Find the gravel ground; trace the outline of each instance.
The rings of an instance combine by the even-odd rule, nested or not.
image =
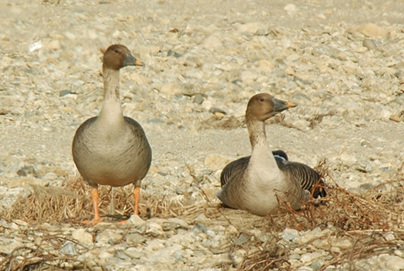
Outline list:
[[[258,92],[268,92],[279,98],[297,103],[296,107],[278,117],[276,123],[267,126],[269,142],[274,149],[283,148],[292,160],[314,166],[324,158],[337,184],[351,192],[360,193],[385,181],[401,179],[404,175],[404,5],[398,1],[222,1],[64,1],[10,1],[0,0],[0,128],[0,208],[7,211],[19,195],[30,192],[29,184],[59,187],[77,174],[71,155],[71,143],[75,130],[85,119],[98,114],[102,101],[101,54],[99,49],[114,43],[124,43],[146,66],[127,68],[121,72],[121,97],[125,115],[135,118],[144,128],[153,150],[153,166],[143,182],[143,195],[168,200],[180,199],[187,193],[197,205],[205,200],[201,190],[216,204],[214,193],[218,188],[220,171],[227,162],[251,152],[247,133],[242,121],[248,99]],[[238,232],[237,228],[223,222],[218,225],[202,214],[197,219],[155,218],[135,222],[132,228],[111,225],[87,228],[66,224],[31,225],[21,220],[11,221],[2,220],[0,229],[1,259],[23,244],[34,248],[37,237],[57,231],[60,244],[54,253],[73,256],[93,270],[203,270],[216,270],[238,268],[244,256],[261,247],[251,245],[251,252],[244,249],[229,251],[226,246]],[[394,250],[355,263],[358,270],[397,270],[404,267],[404,259],[400,250]],[[306,254],[302,252],[289,261],[293,270],[319,270],[325,264],[325,252],[320,249]],[[296,241],[336,231],[331,224],[330,228],[301,231],[287,229],[279,234],[282,242]],[[186,165],[192,165],[197,175],[205,176],[198,187],[192,186],[193,179]],[[251,222],[248,231],[264,243],[269,237],[253,228]],[[263,219],[242,212],[232,211],[245,220]],[[328,270],[345,270],[337,263]],[[66,269],[75,264],[59,264]],[[64,241],[67,236],[77,241]]]

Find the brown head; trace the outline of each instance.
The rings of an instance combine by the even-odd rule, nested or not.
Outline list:
[[[269,94],[265,93],[261,93],[255,95],[251,97],[248,103],[246,113],[246,118],[249,120],[255,120],[264,121],[275,115],[280,112],[296,106],[295,104],[277,99]]]
[[[114,44],[114,45],[109,46],[105,51],[103,58],[103,67],[106,68],[117,70],[126,66],[143,66],[144,64],[140,61],[133,57],[131,53],[127,47],[123,45],[118,44]]]

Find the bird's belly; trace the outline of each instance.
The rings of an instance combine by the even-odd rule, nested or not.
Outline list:
[[[278,206],[278,195],[281,196],[284,189],[280,181],[282,177],[275,172],[256,171],[252,171],[257,174],[252,173],[250,176],[251,181],[248,186],[246,191],[249,196],[246,202],[246,208],[252,213],[259,215],[267,215],[268,213],[276,211]]]
[[[275,211],[278,206],[278,202],[277,198],[276,193],[274,190],[270,189],[266,189],[264,190],[259,191],[257,190],[253,190],[255,191],[248,194],[252,195],[247,199],[246,204],[245,204],[248,211],[257,215],[262,215],[260,216],[266,215],[271,212]]]
[[[102,149],[98,146],[87,146],[86,151],[75,155],[76,164],[81,175],[86,179],[94,183],[101,185],[120,186],[124,186],[142,179],[146,174],[149,168],[151,158],[146,148],[135,151],[136,148],[129,148],[125,147],[121,148],[117,147],[104,145]]]

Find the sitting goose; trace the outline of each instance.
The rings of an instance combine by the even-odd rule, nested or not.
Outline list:
[[[141,180],[146,176],[151,164],[152,151],[142,127],[136,121],[131,118],[123,116],[119,94],[119,70],[126,66],[142,66],[143,63],[134,58],[125,45],[111,45],[105,52],[103,58],[104,101],[98,117],[93,117],[85,121],[77,130],[74,137],[72,146],[73,158],[78,170],[84,179],[93,187],[92,194],[94,209],[94,219],[87,223],[95,224],[102,221],[99,212],[98,202],[99,198],[98,185],[109,185],[114,187],[123,186],[134,183],[134,213],[138,215]]]
[[[267,141],[264,121],[282,111],[295,106],[294,104],[277,99],[266,93],[260,93],[252,97],[248,103],[246,113],[246,122],[252,147],[252,155],[249,157],[244,157],[232,162],[226,166],[222,173],[221,180],[222,188],[216,195],[224,204],[232,208],[246,210],[254,214],[263,216],[275,211],[278,206],[278,201],[277,194],[288,201],[291,207],[296,210],[300,209],[300,202],[306,201],[309,196],[308,191],[304,191],[298,178],[287,170],[285,171],[280,169],[274,155],[270,150]],[[274,154],[286,160],[287,156],[284,152],[279,152]]]
[[[315,198],[324,197],[327,195],[326,191],[324,187],[324,183],[319,173],[310,167],[304,164],[297,162],[293,162],[289,161],[286,153],[282,150],[271,151],[275,159],[280,170],[287,174],[292,178],[296,178],[301,184],[302,189],[310,191],[314,199]],[[239,167],[238,163],[244,165],[242,167],[246,168],[250,160],[250,156],[246,156],[238,159],[228,164],[223,170],[220,177],[221,182],[221,186],[225,185],[228,181],[235,167]]]

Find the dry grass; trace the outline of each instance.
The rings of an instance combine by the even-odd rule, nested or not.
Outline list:
[[[45,187],[37,185],[32,185],[30,194],[20,197],[10,209],[0,215],[5,220],[22,220],[32,225],[44,223],[56,224],[63,223],[70,223],[83,225],[79,222],[93,217],[93,208],[91,198],[91,188],[81,179],[76,178],[68,181],[64,187]],[[72,239],[66,237],[62,232],[50,234],[44,231],[39,243],[37,241],[32,247],[22,246],[17,248],[7,255],[0,255],[0,270],[7,270],[11,271],[24,270],[92,270],[84,262],[78,261],[76,256],[63,255],[59,253],[51,253],[50,251],[60,251],[61,246],[67,241],[72,242],[81,249],[83,254],[87,249]],[[180,216],[195,217],[205,210],[204,204],[188,206],[184,206],[181,202],[162,199],[159,200],[143,192],[139,212],[145,217],[176,217]],[[115,209],[118,214],[108,217],[108,211],[111,204],[111,188],[103,186],[100,189],[100,211],[104,219],[116,221],[126,218],[133,212],[133,187],[131,186],[115,189],[113,194]],[[28,229],[27,236],[31,234]]]
[[[383,253],[390,253],[404,245],[404,231],[400,230],[403,223],[404,203],[404,178],[388,181],[362,194],[351,193],[339,186],[329,173],[326,164],[320,164],[318,170],[322,173],[328,194],[326,198],[311,201],[303,206],[302,210],[298,212],[292,210],[285,204],[281,204],[281,213],[263,218],[251,215],[245,212],[223,208],[209,199],[201,187],[200,190],[207,201],[197,205],[187,205],[183,202],[162,198],[158,199],[144,191],[141,199],[140,212],[142,217],[177,217],[182,218],[192,224],[199,215],[203,213],[214,223],[226,226],[233,225],[238,231],[238,236],[229,236],[232,245],[228,246],[229,252],[242,248],[248,252],[252,246],[260,249],[247,254],[240,268],[242,270],[266,270],[276,268],[287,270],[293,270],[289,257],[291,253],[290,246],[283,245],[282,238],[278,233],[287,228],[294,228],[300,230],[324,229],[333,225],[334,229],[326,236],[322,236],[303,244],[294,244],[295,248],[299,248],[303,251],[312,252],[318,249],[314,244],[317,239],[332,240],[348,239],[352,246],[347,248],[334,249],[331,241],[328,249],[329,255],[324,260],[325,264],[319,270],[323,270],[328,266],[337,264],[353,270],[355,260],[366,258]],[[79,179],[71,179],[63,188],[32,186],[32,193],[19,199],[11,209],[0,216],[8,220],[18,219],[37,224],[47,222],[52,224],[65,222],[73,223],[92,218],[93,212],[90,191],[90,187]],[[15,266],[7,270],[47,270],[44,264],[50,260],[69,262],[69,257],[46,254],[44,249],[39,245],[34,253],[31,248],[21,247],[9,255],[0,263],[1,269],[14,262]],[[132,186],[114,189],[115,210],[119,211],[119,220],[131,214],[133,210]],[[259,229],[270,237],[268,242],[263,243],[252,237],[247,243],[239,244],[235,240],[242,235],[251,235],[251,229]],[[100,210],[105,217],[111,203],[111,188],[100,187]],[[36,257],[15,264],[13,254],[21,255],[26,250]],[[385,232],[393,233],[394,238],[385,239]],[[59,245],[63,237],[52,237]],[[195,175],[193,169],[189,167],[191,176]],[[196,178],[192,185],[199,186]],[[82,264],[80,268],[87,268]]]
[[[394,231],[395,239],[391,240],[386,240],[385,236],[382,231],[344,231],[339,229],[329,235],[320,237],[309,241],[303,244],[295,245],[294,249],[302,251],[306,253],[316,252],[320,249],[315,245],[315,241],[322,239],[324,240],[336,238],[348,240],[352,243],[352,247],[341,249],[335,249],[331,244],[328,248],[320,248],[328,252],[329,256],[321,257],[324,262],[319,270],[323,270],[332,265],[338,265],[343,266],[344,270],[358,270],[354,263],[359,259],[366,259],[384,253],[391,253],[395,250],[399,250],[403,245],[404,231]],[[282,270],[294,270],[290,262],[289,257],[292,253],[291,249],[283,245],[282,238],[278,235],[273,235],[273,239],[261,246],[261,250],[253,253],[246,257],[239,270],[272,270],[275,268]]]
[[[323,228],[333,225],[336,229],[326,236],[321,236],[303,244],[295,245],[299,250],[309,253],[319,249],[312,243],[320,239],[330,242],[328,252],[330,256],[326,258],[320,270],[324,270],[331,265],[343,265],[346,270],[356,270],[355,261],[384,253],[391,253],[395,250],[404,247],[404,233],[402,229],[404,208],[404,178],[385,182],[361,195],[351,193],[340,187],[330,175],[326,166],[322,164],[319,169],[326,181],[327,197],[320,200],[312,201],[306,204],[300,212],[293,211],[286,205],[281,206],[283,210],[280,215],[269,216],[270,223],[261,226],[268,232],[277,231],[282,231],[286,228],[294,228],[300,230],[311,230],[318,227]],[[240,269],[245,270],[266,270],[277,268],[284,270],[293,270],[289,260],[291,250],[282,246],[282,237],[278,235],[273,235],[273,240],[262,245],[260,250],[246,257]],[[349,240],[353,246],[335,250],[330,240]],[[386,239],[386,233],[392,233],[394,238]]]
[[[66,238],[61,235],[55,235],[45,234],[35,245],[34,247],[22,246],[15,249],[0,261],[0,270],[14,271],[37,270],[43,271],[74,270],[92,270],[87,267],[85,262],[77,261],[77,256],[63,255],[49,251],[59,251],[60,248],[67,240],[73,243],[83,251],[87,251],[87,249],[79,243],[74,240]]]
[[[38,185],[30,185],[32,193],[20,197],[10,209],[0,215],[7,220],[12,220],[16,219],[25,221],[33,224],[46,223],[73,223],[91,219],[93,215],[93,207],[91,199],[91,187],[86,184],[81,178],[75,178],[68,181],[65,186],[61,188],[55,187],[46,187]],[[116,220],[128,218],[134,211],[133,200],[133,185],[120,188],[114,188],[113,193],[111,187],[103,186],[99,186],[100,198],[100,214],[107,220]],[[142,216],[146,218],[152,217],[174,217],[182,215],[190,215],[198,212],[199,206],[184,206],[181,202],[165,200],[163,197],[159,199],[142,192],[139,210]],[[111,214],[111,204],[113,204],[114,214]]]
[[[25,196],[21,196],[7,212],[0,215],[6,219],[11,220],[17,219],[32,223],[57,222],[63,222],[75,220],[81,217],[90,216],[91,214],[89,213],[92,209],[88,188],[86,189],[83,183],[77,179],[73,179],[68,181],[65,187],[61,188],[57,187],[46,187],[38,185],[31,185],[32,192]]]
[[[404,179],[386,182],[375,187],[362,194],[358,194],[352,193],[339,186],[329,173],[327,167],[321,163],[317,169],[326,181],[325,188],[327,192],[327,197],[319,199],[313,199],[308,202],[301,211],[297,212],[292,211],[285,205],[282,206],[283,211],[281,215],[270,217],[274,221],[270,228],[278,230],[282,230],[286,227],[301,229],[311,229],[317,227],[325,227],[329,224],[346,231],[361,230],[393,230],[402,225],[403,219],[402,213],[404,209],[403,203],[404,197]]]

